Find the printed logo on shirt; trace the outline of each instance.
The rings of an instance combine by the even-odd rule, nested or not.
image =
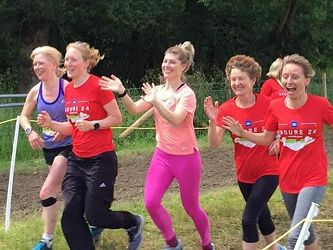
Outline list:
[[[107,184],[103,183],[99,185],[99,187],[104,188],[107,186],[105,185]]]
[[[251,148],[255,147],[256,145],[256,144],[252,142],[247,140],[248,139],[236,137],[234,140],[235,145],[237,143],[238,143],[246,147]]]
[[[296,126],[297,128],[298,123],[297,125],[297,121],[291,121],[291,127],[295,128]]]
[[[317,127],[317,123],[310,123],[312,122],[305,123],[301,123],[297,121],[293,120],[288,124],[279,124],[279,134],[282,142],[284,146],[294,151],[298,151],[305,147],[306,146],[314,142],[316,138]]]
[[[247,120],[246,119],[245,124],[246,127],[250,127],[252,124],[253,123],[249,120]]]
[[[244,126],[243,124],[244,129],[252,133],[259,133],[263,132],[263,124],[264,120],[259,120],[253,121],[248,119],[244,121]],[[244,146],[248,148],[252,148],[256,146],[256,144],[250,141],[245,138],[235,137],[234,140],[235,145],[237,143]]]
[[[77,101],[75,98],[74,100],[66,102],[66,104],[65,111],[69,121],[70,120],[73,123],[80,120],[85,120],[90,117],[90,113],[89,115],[90,110],[89,101]]]

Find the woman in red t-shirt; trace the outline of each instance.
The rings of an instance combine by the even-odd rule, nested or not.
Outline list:
[[[282,85],[279,74],[280,74],[280,70],[282,65],[282,60],[281,58],[277,58],[271,65],[269,71],[266,75],[270,78],[263,83],[260,93],[260,94],[264,95],[270,98],[270,99],[274,99],[282,97],[284,97],[287,95],[285,90]]]
[[[285,204],[291,219],[291,228],[306,217],[312,203],[320,204],[324,195],[328,182],[328,160],[324,149],[323,136],[323,128],[326,123],[333,130],[333,107],[326,98],[307,94],[306,89],[315,73],[309,61],[305,58],[297,54],[284,56],[281,72],[281,77],[282,83],[287,93],[286,98],[280,98],[272,102],[268,111],[264,132],[255,134],[243,129],[239,122],[231,116],[223,118],[223,128],[230,130],[234,134],[246,138],[254,143],[262,145],[269,145],[273,140],[276,133],[279,134],[281,147],[279,160],[280,178],[279,184]],[[304,242],[305,250],[319,249],[319,244],[312,226],[310,226],[308,239]],[[302,227],[298,227],[289,234],[288,241],[288,249],[294,249]]]
[[[118,170],[118,162],[112,137],[111,127],[121,124],[122,116],[113,93],[101,90],[98,85],[99,77],[89,73],[102,57],[97,49],[84,42],[75,42],[67,45],[64,66],[71,81],[65,90],[65,111],[69,121],[64,123],[52,121],[46,111],[38,115],[38,121],[41,126],[50,128],[63,134],[72,134],[73,142],[73,149],[68,160],[68,167],[62,185],[64,200],[64,208],[61,221],[63,232],[70,249],[75,250],[95,250],[92,237],[87,222],[91,225],[100,228],[116,229],[121,228],[126,229],[129,237],[128,250],[137,250],[142,242],[142,234],[143,216],[134,215],[126,211],[114,211],[109,208],[114,198],[114,186]]]
[[[236,171],[238,184],[246,203],[242,217],[243,237],[242,250],[257,250],[259,238],[257,228],[257,224],[267,243],[273,242],[276,238],[275,229],[267,203],[275,191],[278,185],[278,168],[277,151],[273,152],[270,147],[257,145],[241,137],[234,134],[229,134],[234,142]],[[218,103],[213,104],[213,100],[210,96],[205,98],[204,105],[204,109],[209,120],[208,138],[211,147],[219,147],[225,132],[223,126],[222,117],[227,116],[232,116],[239,120],[245,130],[257,133],[262,132],[265,118],[271,100],[262,95],[253,93],[253,87],[260,77],[261,73],[261,66],[251,57],[243,55],[236,55],[229,60],[226,66],[225,72],[231,88],[236,96],[218,107]],[[272,249],[284,249],[281,245],[275,244]]]

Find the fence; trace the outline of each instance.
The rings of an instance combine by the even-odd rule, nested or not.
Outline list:
[[[15,122],[11,119],[14,119],[20,114],[26,94],[16,94],[14,95],[0,95],[0,145],[1,149],[0,154],[0,159],[4,161],[10,161],[11,149],[13,143],[14,127]],[[191,84],[197,96],[197,109],[194,122],[196,127],[205,127],[207,124],[207,119],[203,109],[203,101],[206,96],[211,95],[214,100],[218,100],[220,103],[230,98],[232,94],[228,85],[223,82],[217,82],[219,83]],[[323,95],[327,94],[328,99],[333,103],[333,78],[328,78],[324,81],[322,80],[321,76],[314,78],[309,86],[308,92],[314,94]],[[25,137],[24,133],[21,131],[19,135],[19,142],[17,156],[17,160],[35,159],[41,156],[40,152],[32,150]],[[124,117],[124,126],[128,126],[134,122],[139,116],[126,116],[127,112],[123,111]],[[139,133],[134,133],[133,138],[136,136],[142,137],[153,138],[155,134],[147,131],[142,131]],[[130,89],[131,94],[136,100],[140,95],[140,89]],[[125,141],[116,137],[116,142],[120,147],[128,145],[130,141]],[[144,126],[153,127],[153,120],[148,120]],[[123,131],[115,131],[115,137]],[[323,83],[326,82],[327,86],[323,88]],[[33,127],[38,131],[38,125]],[[34,113],[32,117],[37,117]],[[121,110],[123,108],[121,104],[120,106]],[[259,88],[256,89],[258,92]]]

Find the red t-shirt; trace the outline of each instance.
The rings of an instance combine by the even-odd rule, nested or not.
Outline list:
[[[277,156],[268,154],[268,147],[266,146],[257,145],[244,138],[241,138],[231,133],[231,137],[234,143],[236,169],[237,179],[242,182],[249,183],[253,183],[262,176],[267,175],[279,175]],[[236,106],[235,101],[236,97],[231,99],[220,105],[217,118],[217,125],[222,127],[222,116],[230,116],[239,121],[243,128],[254,133],[259,133],[263,132],[263,128],[264,122],[270,102],[268,98],[262,95],[256,94],[256,102],[251,108],[240,108]]]
[[[281,98],[273,101],[269,109],[265,126],[268,131],[278,131],[281,140],[280,161],[280,187],[281,191],[289,193],[298,193],[303,187],[316,186],[325,186],[328,182],[328,161],[325,153],[323,141],[323,128],[324,124],[333,124],[333,108],[326,98],[312,95],[308,95],[306,103],[301,107],[297,109],[289,109],[285,104],[285,99]]]
[[[74,86],[72,81],[65,89],[65,102],[66,100],[65,111],[67,116],[73,127],[73,152],[80,157],[92,157],[104,152],[114,150],[115,146],[112,139],[112,129],[104,129],[92,130],[84,132],[78,130],[74,125],[75,121],[82,119],[90,121],[104,119],[108,114],[102,106],[110,102],[114,99],[114,94],[110,91],[101,90],[98,84],[99,77],[91,74],[87,81],[82,85],[76,88]]]
[[[261,89],[260,94],[264,95],[272,99],[281,98],[279,97],[284,97],[287,95],[285,90],[274,78],[270,78],[264,82]]]

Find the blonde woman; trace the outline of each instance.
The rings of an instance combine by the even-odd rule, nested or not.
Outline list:
[[[280,79],[280,72],[282,64],[282,58],[277,58],[271,65],[268,73],[266,74],[269,78],[264,82],[260,91],[260,94],[264,95],[270,98],[270,99],[274,99],[282,97],[285,97],[287,94],[285,90],[282,85],[282,83]]]
[[[152,107],[155,121],[157,146],[151,160],[145,183],[144,199],[146,208],[155,224],[159,229],[165,240],[165,245],[164,250],[179,250],[183,249],[182,243],[176,235],[171,217],[166,209],[162,204],[163,197],[173,180],[178,181],[183,206],[188,215],[191,217],[201,238],[201,248],[207,250],[215,249],[214,245],[211,241],[209,220],[205,211],[201,208],[199,200],[199,194],[202,164],[199,150],[197,144],[193,124],[194,113],[196,108],[196,99],[195,94],[185,80],[185,74],[193,63],[194,51],[193,45],[189,42],[185,42],[182,44],[176,45],[166,50],[161,67],[163,75],[162,84],[158,86],[152,85],[145,83],[142,88],[145,94],[140,100],[134,102],[127,92],[120,79],[114,76],[101,78],[100,85],[103,89],[111,90],[117,93],[121,99],[123,104],[128,111],[133,114],[146,111]]]
[[[59,67],[62,57],[60,52],[55,48],[48,46],[42,46],[34,49],[31,54],[33,69],[40,82],[33,87],[29,92],[22,110],[20,122],[23,129],[32,148],[36,150],[43,150],[45,162],[48,167],[49,171],[48,175],[40,191],[39,195],[42,206],[42,215],[44,226],[44,232],[41,239],[33,249],[36,250],[43,250],[52,249],[52,242],[57,220],[57,196],[60,189],[61,182],[65,173],[67,165],[67,159],[72,147],[71,136],[62,136],[54,131],[45,128],[40,136],[34,129],[30,122],[31,115],[36,108],[38,112],[47,111],[54,120],[61,122],[68,121],[65,113],[64,90],[69,82],[60,77],[64,74],[64,69]]]
[[[74,42],[67,45],[64,65],[68,76],[71,80],[65,91],[65,111],[69,121],[65,123],[53,121],[45,111],[38,115],[38,121],[41,126],[50,128],[64,134],[72,134],[73,142],[73,149],[69,157],[67,170],[62,185],[64,200],[64,208],[61,222],[64,235],[71,250],[91,250],[95,249],[87,222],[91,225],[101,228],[117,229],[121,228],[126,229],[129,237],[128,250],[135,250],[139,248],[142,238],[143,216],[134,215],[126,211],[114,211],[109,208],[114,198],[114,189],[118,168],[117,156],[115,152],[115,145],[112,138],[113,134],[110,128],[122,123],[122,116],[113,93],[101,90],[98,84],[99,78],[89,72],[102,58],[98,50],[83,42]]]

